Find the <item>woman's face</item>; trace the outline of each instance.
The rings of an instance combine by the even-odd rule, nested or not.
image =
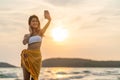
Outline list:
[[[39,24],[38,20],[36,19],[38,18],[32,18],[31,23],[30,21],[30,26],[33,28],[37,28]]]

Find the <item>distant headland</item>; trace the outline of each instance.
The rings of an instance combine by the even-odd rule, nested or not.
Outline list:
[[[50,59],[43,60],[43,62],[42,66],[45,67],[120,67],[120,61],[99,61],[87,59],[75,58],[48,58]]]
[[[0,67],[6,68],[10,67],[8,68],[12,67],[16,68],[16,66],[10,64],[5,62],[0,62]]]
[[[87,59],[75,58],[49,58],[42,61],[42,67],[120,67],[120,61],[99,61]],[[8,67],[15,67],[13,68],[17,67],[8,63],[0,62],[0,67],[5,67],[3,68]]]

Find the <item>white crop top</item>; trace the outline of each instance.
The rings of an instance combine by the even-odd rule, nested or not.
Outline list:
[[[38,35],[34,35],[36,36],[31,36],[29,39],[28,44],[30,44],[36,42],[41,42],[42,41],[42,37]]]

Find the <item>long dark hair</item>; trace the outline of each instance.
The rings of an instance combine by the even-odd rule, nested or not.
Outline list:
[[[34,18],[36,18],[38,22],[38,26],[35,31],[38,33],[36,34],[41,34],[42,37],[41,31],[39,18],[35,15],[31,15],[29,18],[28,22],[29,26],[29,31],[32,37],[33,33],[33,29],[31,25],[30,27],[31,20]]]

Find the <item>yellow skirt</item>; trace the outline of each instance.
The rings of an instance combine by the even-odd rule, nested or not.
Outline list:
[[[21,53],[21,67],[25,66],[24,67],[26,68],[29,73],[30,71],[30,74],[33,78],[34,80],[38,80],[39,74],[40,74],[40,70],[42,66],[42,58],[40,50],[31,50],[23,49]]]

